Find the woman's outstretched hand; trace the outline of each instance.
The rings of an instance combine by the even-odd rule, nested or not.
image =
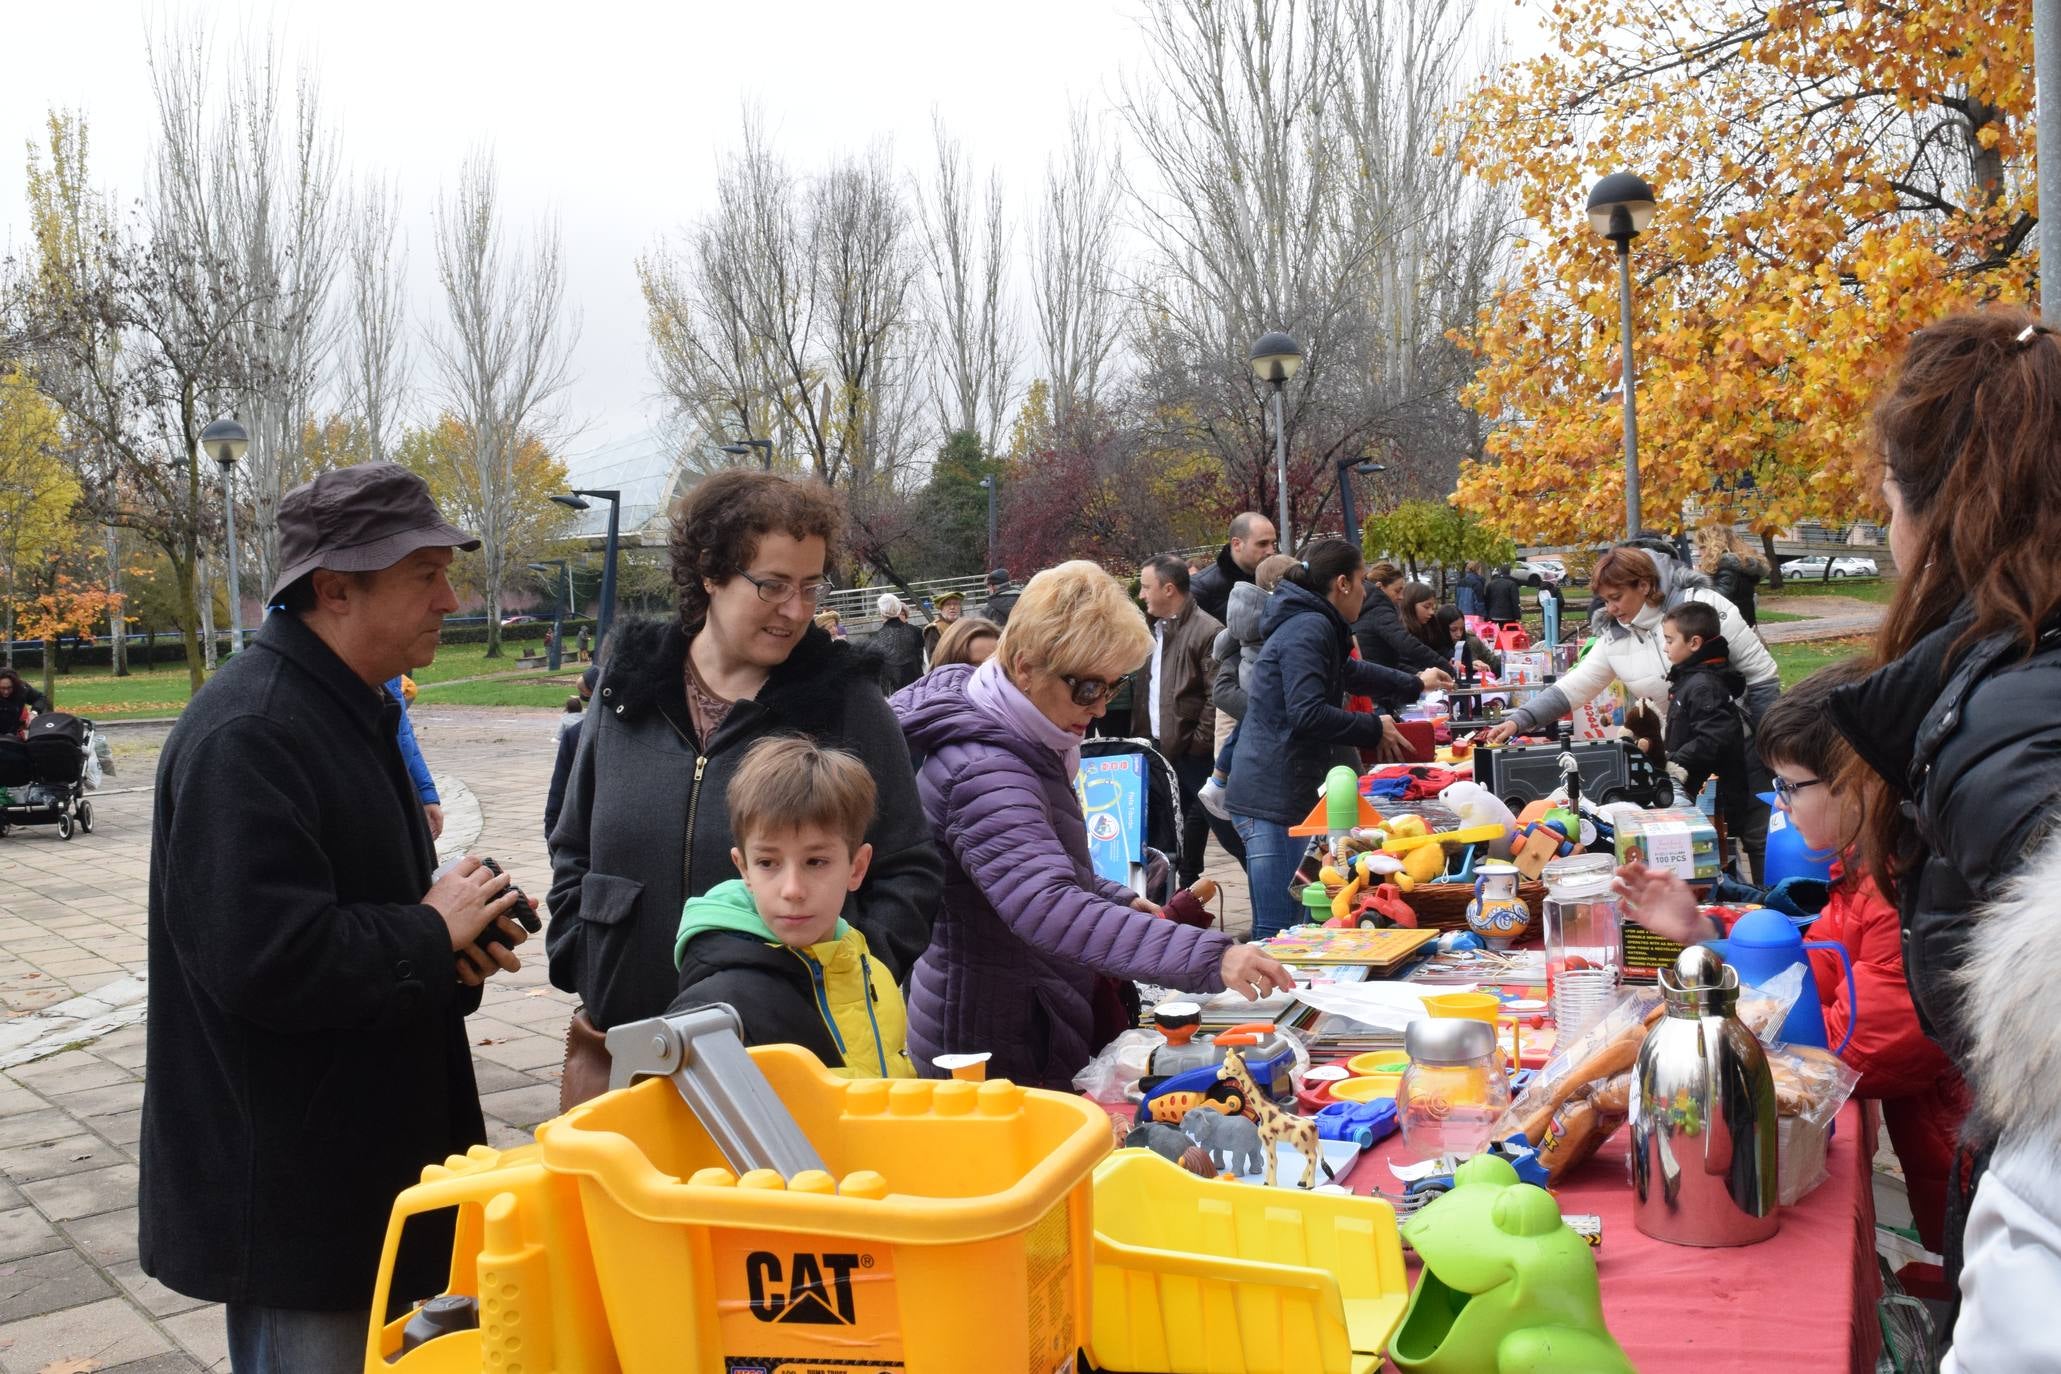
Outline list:
[[[1292,991],[1294,980],[1285,966],[1251,944],[1234,944],[1227,950],[1221,965],[1221,974],[1226,989],[1239,992],[1250,1000],[1260,1000],[1274,991]]]

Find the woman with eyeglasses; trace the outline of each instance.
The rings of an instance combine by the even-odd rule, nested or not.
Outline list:
[[[1423,688],[1450,687],[1452,679],[1442,668],[1426,668],[1415,674],[1351,657],[1354,624],[1369,596],[1360,549],[1342,539],[1317,540],[1276,587],[1262,616],[1263,647],[1247,679],[1247,711],[1238,735],[1225,803],[1246,846],[1255,939],[1264,938],[1301,921],[1301,910],[1290,889],[1305,846],[1286,832],[1304,819],[1315,804],[1326,773],[1340,760],[1340,746],[1395,749],[1400,737],[1387,716],[1347,711],[1341,703],[1347,692],[1381,701],[1414,700]]]
[[[994,655],[982,665],[941,667],[893,697],[892,706],[920,763],[917,782],[925,816],[945,857],[944,893],[932,944],[916,964],[908,1001],[910,1048],[920,1067],[943,1053],[990,1052],[989,1075],[1061,1090],[1125,1024],[1106,985],[1112,979],[1138,980],[1205,994],[1233,988],[1255,998],[1292,985],[1282,965],[1218,931],[1177,924],[1126,888],[1094,874],[1081,799],[1075,791],[1082,741],[1120,683],[1150,657],[1152,640],[1138,607],[1114,579],[1093,563],[1077,560],[1040,573],[1022,590]]]
[[[547,945],[553,984],[583,999],[570,1032],[561,1100],[568,1107],[606,1088],[607,1058],[600,1036],[611,1026],[663,1013],[677,991],[673,951],[683,902],[736,875],[724,792],[749,746],[773,734],[802,734],[864,760],[878,788],[870,869],[843,913],[900,980],[928,945],[942,867],[919,806],[907,747],[879,691],[881,662],[865,649],[835,640],[812,620],[843,517],[835,496],[820,483],[734,469],[705,478],[687,495],[673,518],[669,561],[679,603],[676,620],[620,620],[601,649],[603,671],[550,842],[554,866]]]

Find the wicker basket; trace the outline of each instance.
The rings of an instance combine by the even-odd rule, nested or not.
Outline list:
[[[1448,882],[1421,885],[1404,895],[1404,899],[1417,914],[1420,928],[1466,929],[1466,909],[1474,895],[1474,884]],[[1520,884],[1518,893],[1531,912],[1535,930],[1542,917],[1542,908],[1547,888],[1542,881],[1525,881]]]

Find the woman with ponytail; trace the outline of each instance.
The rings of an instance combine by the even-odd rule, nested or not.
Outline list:
[[[2061,340],[2025,311],[1997,308],[1951,317],[1914,334],[1895,385],[1875,409],[1883,494],[1900,582],[1877,641],[1877,671],[1832,696],[1831,718],[1852,746],[1868,797],[1863,844],[1873,877],[1898,904],[1907,977],[1922,1027],[1969,1078],[1982,1109],[1966,1128],[1949,1193],[1944,1255],[1950,1281],[1967,1259],[1965,1324],[1986,1333],[1960,1368],[2033,1368],[2006,1355],[2001,1329],[2041,1314],[2008,1312],[2009,1272],[2061,1272],[2050,1245],[2043,1263],[2026,1251],[2061,1242],[2061,1179],[2050,1134],[2052,1085],[2026,1076],[2060,1052],[2048,977],[2023,975],[2054,961],[2019,961],[2019,975],[1971,989],[1968,965],[2025,923],[1999,920],[1992,903],[2026,897],[2011,881],[2051,840],[2061,781]],[[2040,940],[2050,953],[2060,932],[2048,906]],[[2036,1017],[2003,1015],[2048,998]],[[2034,1338],[2052,1351],[2049,1331]]]
[[[1303,847],[1286,833],[1314,806],[1326,772],[1338,760],[1341,746],[1400,750],[1400,736],[1386,716],[1348,712],[1341,703],[1348,692],[1381,700],[1414,699],[1422,688],[1451,686],[1450,676],[1437,667],[1413,674],[1352,658],[1353,626],[1368,594],[1361,551],[1342,539],[1316,541],[1276,587],[1261,618],[1264,645],[1247,679],[1247,712],[1239,731],[1225,804],[1245,845],[1256,940],[1300,921],[1300,909],[1289,890]]]

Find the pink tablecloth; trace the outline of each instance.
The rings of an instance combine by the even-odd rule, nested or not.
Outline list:
[[[1643,1374],[1730,1371],[1872,1371],[1881,1344],[1875,1309],[1881,1288],[1875,1260],[1871,1145],[1876,1133],[1873,1111],[1851,1102],[1841,1113],[1827,1159],[1829,1178],[1793,1208],[1784,1209],[1781,1230],[1766,1243],[1734,1249],[1700,1249],[1660,1243],[1635,1230],[1625,1157],[1630,1132],[1622,1130],[1556,1191],[1564,1212],[1600,1215],[1604,1234],[1596,1257],[1607,1326]],[[1340,1182],[1358,1192],[1401,1188],[1384,1164],[1400,1150],[1400,1137],[1392,1137],[1361,1160]]]

